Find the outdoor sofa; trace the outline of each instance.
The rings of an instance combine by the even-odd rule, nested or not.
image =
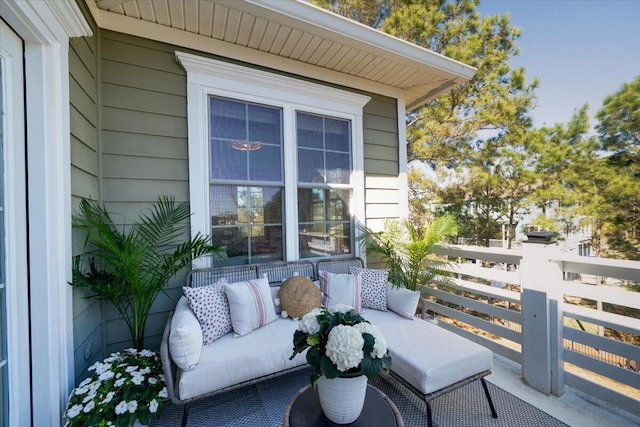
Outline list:
[[[271,322],[239,337],[230,332],[210,344],[202,345],[202,333],[186,299],[182,297],[167,321],[160,349],[169,398],[174,404],[183,405],[182,426],[186,425],[190,402],[217,394],[256,381],[303,367],[306,362],[304,354],[300,354],[291,360],[293,335],[298,323],[295,319],[278,317]],[[481,380],[492,416],[498,418],[484,378],[493,369],[493,355],[491,351],[469,340],[424,320],[426,305],[420,296],[416,313],[382,311],[366,308],[362,310],[363,317],[379,328],[386,340],[392,358],[391,375],[426,402],[428,425],[432,426],[431,400],[475,380]],[[281,281],[296,275],[317,279],[319,270],[346,275],[351,267],[365,267],[360,258],[321,259],[315,264],[308,261],[281,262],[236,266],[229,266],[195,270],[188,274],[186,286],[193,287],[207,286],[225,278],[227,282],[252,281],[267,276],[272,297],[276,298]],[[390,293],[386,295],[391,306]],[[387,292],[392,292],[389,285]]]

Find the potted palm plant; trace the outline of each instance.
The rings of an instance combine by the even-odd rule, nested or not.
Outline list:
[[[212,244],[209,238],[199,234],[189,238],[189,226],[190,208],[187,202],[177,203],[173,197],[161,196],[153,205],[149,213],[141,213],[139,220],[129,227],[115,225],[109,212],[97,202],[85,199],[81,201],[77,212],[72,219],[72,226],[86,233],[85,248],[88,252],[74,259],[72,286],[86,288],[88,297],[104,300],[113,304],[130,331],[134,347],[139,350],[144,349],[144,332],[149,311],[158,294],[165,288],[172,277],[199,257],[218,253],[221,248]]]
[[[360,241],[368,254],[373,254],[382,260],[389,272],[388,279],[394,287],[405,288],[414,291],[418,290],[422,294],[426,285],[432,284],[451,284],[449,277],[453,265],[447,260],[437,256],[433,251],[435,245],[444,241],[447,237],[456,236],[458,229],[455,220],[452,216],[446,215],[437,218],[429,223],[421,230],[416,227],[408,221],[386,220],[382,231],[375,232],[364,226],[360,227],[363,233]],[[420,299],[420,305],[419,310],[426,310],[424,300]]]

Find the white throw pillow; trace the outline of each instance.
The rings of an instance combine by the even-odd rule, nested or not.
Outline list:
[[[361,280],[361,300],[362,308],[369,308],[383,311],[387,311],[387,304],[386,285],[388,277],[388,270],[376,269],[366,269],[358,267],[351,267],[350,265],[349,269],[352,274],[360,274]]]
[[[354,308],[356,312],[361,313],[361,298],[360,294],[361,284],[360,274],[336,274],[321,270],[318,272],[320,281],[320,289],[323,295],[323,305],[326,307],[331,307],[337,304],[345,304]]]
[[[183,296],[178,301],[171,322],[169,340],[169,348],[172,358],[178,367],[184,371],[189,371],[195,368],[200,358],[201,352],[203,345],[203,337],[201,328],[198,320],[188,304],[187,298]]]
[[[229,306],[224,291],[224,286],[227,282],[224,278],[212,285],[196,287],[183,287],[183,291],[187,299],[201,326],[204,345],[209,344],[230,332],[232,329]]]
[[[405,288],[394,288],[391,283],[387,283],[386,288],[387,304],[389,309],[405,318],[412,319],[414,318],[416,312],[420,297],[419,291],[412,291]]]
[[[240,336],[245,335],[254,330],[275,320],[276,314],[269,283],[266,277],[263,278],[224,285],[227,298],[229,303],[231,318],[231,323],[235,334]]]

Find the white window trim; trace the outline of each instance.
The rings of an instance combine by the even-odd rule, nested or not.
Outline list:
[[[355,223],[365,224],[363,132],[363,107],[370,101],[370,97],[293,78],[182,52],[176,52],[177,60],[187,72],[188,135],[189,157],[189,189],[191,213],[191,233],[210,235],[209,190],[208,96],[212,95],[281,107],[283,111],[283,129],[285,185],[285,198],[288,206],[297,206],[297,180],[295,174],[296,156],[295,143],[295,112],[301,111],[348,119],[352,121],[352,148],[353,164],[351,214]],[[283,221],[285,227],[285,260],[298,259],[297,212],[293,209],[286,209]],[[199,260],[197,267],[207,266],[207,260]]]

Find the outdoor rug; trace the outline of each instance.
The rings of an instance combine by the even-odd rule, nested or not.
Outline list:
[[[191,427],[208,426],[243,427],[277,427],[282,425],[284,411],[293,395],[300,389],[308,384],[310,374],[308,368],[297,371],[242,387],[209,398],[194,402],[190,406],[187,425]],[[489,389],[498,413],[498,419],[493,419],[480,381],[476,381],[431,401],[434,424],[439,427],[512,427],[516,426],[541,427],[567,426],[562,422],[487,381]],[[388,375],[383,375],[369,382],[388,396],[398,408],[407,427],[427,427],[426,404]],[[173,427],[181,425],[182,407],[168,403],[160,418],[152,421],[151,426]]]

